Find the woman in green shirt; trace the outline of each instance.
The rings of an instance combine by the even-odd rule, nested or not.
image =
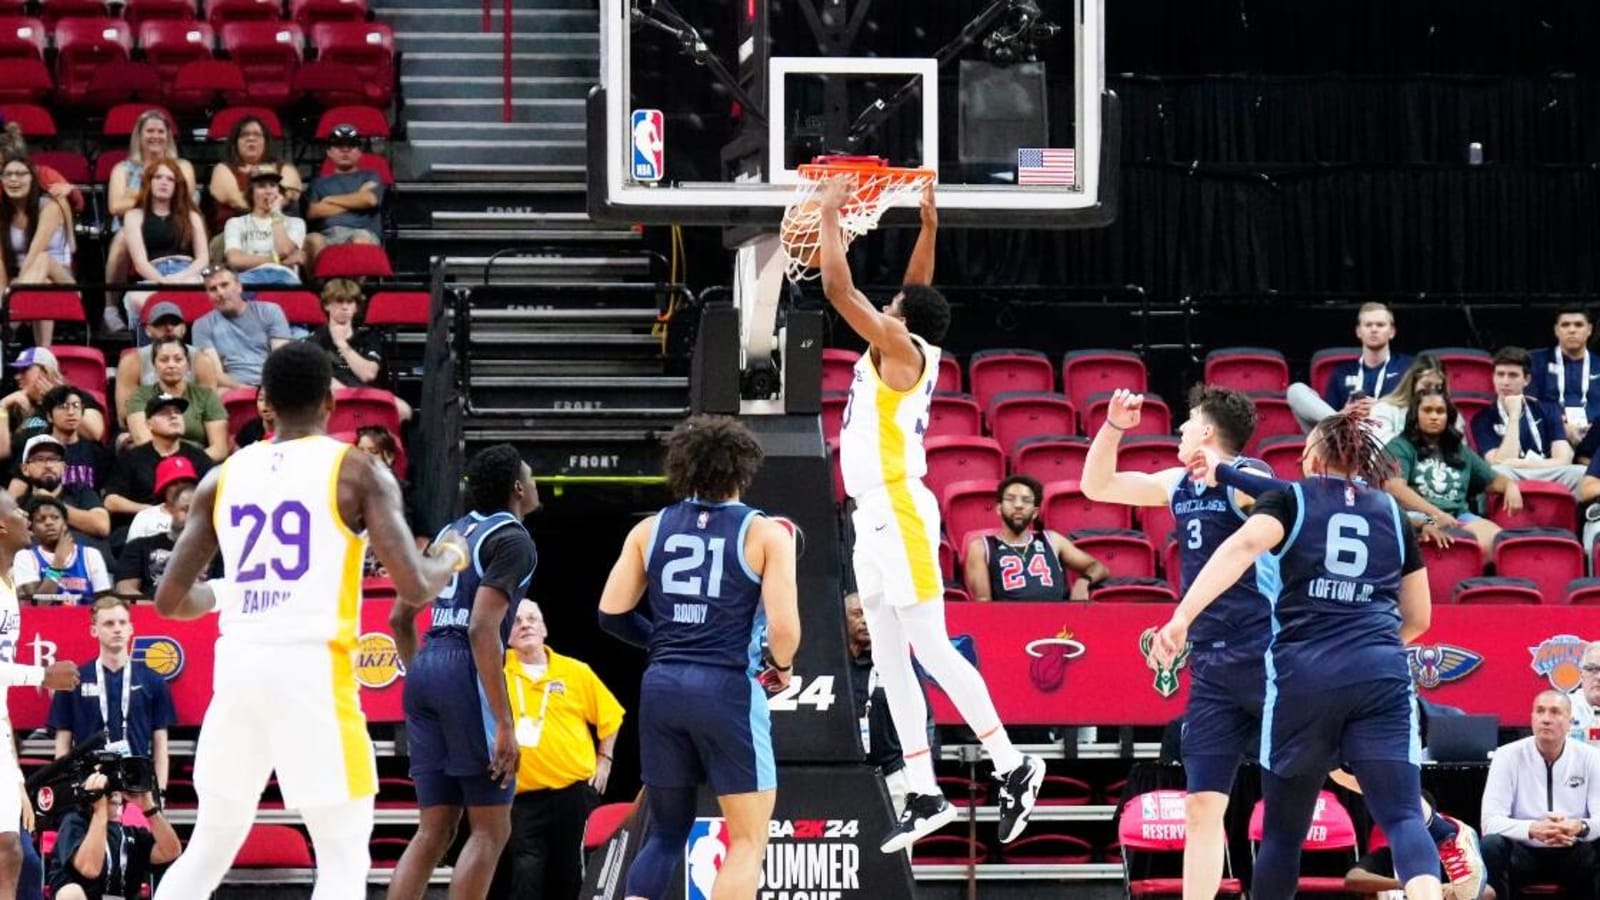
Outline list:
[[[1472,512],[1470,507],[1483,492],[1502,493],[1507,510],[1514,513],[1522,508],[1522,498],[1515,482],[1497,472],[1465,443],[1463,436],[1452,424],[1459,418],[1457,408],[1444,389],[1431,388],[1420,391],[1407,411],[1404,430],[1387,445],[1388,454],[1398,463],[1399,474],[1387,482],[1386,488],[1406,511],[1423,538],[1445,547],[1451,543],[1449,529],[1458,528],[1470,533],[1477,541],[1487,562],[1495,537],[1501,530],[1497,524]]]
[[[126,426],[134,445],[140,445],[151,440],[145,412],[146,403],[153,397],[162,394],[186,398],[189,405],[184,415],[185,425],[184,439],[202,447],[213,461],[221,462],[228,454],[227,415],[219,396],[212,389],[192,383],[189,379],[191,362],[189,349],[180,337],[170,336],[155,340],[151,350],[156,379],[155,384],[139,386],[130,397],[125,408]]]

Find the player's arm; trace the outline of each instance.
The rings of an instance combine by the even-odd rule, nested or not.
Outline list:
[[[484,560],[482,579],[474,595],[467,633],[483,699],[496,724],[489,774],[505,788],[515,779],[519,761],[518,746],[514,738],[513,719],[504,672],[505,648],[501,628],[514,597],[521,598],[531,580],[537,562],[532,542],[521,529],[503,528],[483,540],[479,547],[479,555]]]
[[[164,575],[156,587],[154,600],[158,613],[165,618],[184,620],[196,619],[214,610],[216,600],[212,584],[196,580],[209,570],[218,548],[218,540],[214,523],[214,511],[217,489],[224,467],[214,468],[203,477],[192,499],[188,521],[172,552]]]
[[[797,604],[795,537],[788,529],[766,517],[756,517],[751,524],[747,541],[756,552],[746,552],[747,557],[759,556],[751,561],[762,580],[762,601],[767,619],[767,641],[773,667],[777,670],[779,685],[786,684],[801,640],[801,626]]]
[[[1345,888],[1347,892],[1365,895],[1373,895],[1388,891],[1400,890],[1402,886],[1398,879],[1375,874],[1357,866],[1351,868],[1345,875]]]
[[[152,733],[151,754],[152,764],[157,785],[164,790],[168,784],[170,768],[169,733],[167,728],[157,728]]]
[[[837,214],[848,196],[849,188],[842,179],[835,179],[822,185],[820,201],[819,248],[821,276],[824,292],[830,304],[854,331],[887,358],[904,365],[921,369],[920,352],[902,321],[877,310],[854,285]]]
[[[1092,441],[1080,480],[1080,485],[1086,496],[1094,501],[1156,507],[1168,504],[1172,489],[1185,472],[1182,468],[1173,468],[1154,474],[1139,472],[1119,472],[1116,468],[1117,451],[1123,432],[1139,423],[1143,396],[1124,389],[1117,389],[1111,398],[1106,419]]]
[[[647,647],[653,631],[653,623],[636,609],[647,587],[645,555],[656,517],[650,516],[639,522],[629,533],[605,584],[598,610],[599,627],[614,637],[642,649]]]
[[[1080,549],[1066,537],[1051,530],[1048,534],[1052,547],[1063,567],[1079,574],[1080,578],[1075,582],[1069,599],[1078,600],[1087,600],[1092,587],[1112,576],[1109,568],[1090,554]]]
[[[963,575],[966,591],[974,601],[988,602],[993,600],[993,587],[990,581],[986,554],[985,539],[980,536],[972,539],[966,548],[963,567]]]
[[[1217,483],[1232,488],[1236,493],[1235,498],[1243,508],[1253,504],[1251,498],[1260,497],[1273,490],[1289,490],[1290,482],[1265,475],[1232,463],[1222,463],[1211,467]]]
[[[54,741],[54,758],[59,759],[68,755],[73,747],[74,737],[71,729],[57,729]]]
[[[1416,531],[1409,527],[1402,526],[1402,536],[1405,546],[1398,605],[1401,618],[1401,642],[1409,644],[1428,630],[1431,624],[1431,593],[1423,558]]]
[[[921,230],[913,249],[903,279],[903,284],[912,285],[931,286],[935,265],[935,250],[938,221],[934,195],[934,184],[930,181],[923,189],[920,201]]]
[[[1255,511],[1237,531],[1220,545],[1197,575],[1168,623],[1157,632],[1151,654],[1162,664],[1170,664],[1187,643],[1188,628],[1196,618],[1241,577],[1258,558],[1266,554],[1283,541],[1287,533],[1284,517],[1293,518],[1293,495],[1283,492],[1271,492],[1258,501]]]

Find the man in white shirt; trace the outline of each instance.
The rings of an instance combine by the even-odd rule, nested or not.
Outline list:
[[[1594,641],[1587,645],[1580,661],[1580,689],[1568,695],[1573,707],[1573,725],[1570,736],[1600,749],[1600,641]]]
[[[1513,897],[1508,888],[1511,883],[1559,882],[1567,898],[1592,898],[1600,896],[1600,855],[1595,851],[1600,834],[1600,751],[1568,738],[1572,723],[1572,704],[1568,694],[1553,689],[1540,692],[1535,699],[1531,718],[1534,735],[1501,747],[1493,757],[1482,800],[1482,853],[1497,897]]]

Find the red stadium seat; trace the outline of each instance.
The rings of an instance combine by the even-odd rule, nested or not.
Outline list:
[[[1045,526],[1062,534],[1081,529],[1129,529],[1132,525],[1132,508],[1123,504],[1101,503],[1089,500],[1083,493],[1077,480],[1046,482],[1041,507],[1041,516]]]
[[[1332,792],[1322,790],[1317,800],[1312,821],[1301,849],[1306,856],[1302,865],[1317,866],[1317,856],[1336,856],[1340,862],[1328,870],[1338,874],[1320,875],[1301,875],[1296,886],[1298,894],[1346,894],[1344,873],[1356,862],[1358,857],[1357,832],[1348,812]],[[1257,801],[1252,811],[1248,827],[1248,836],[1253,845],[1259,845],[1264,833],[1264,801]]]
[[[943,596],[944,602],[971,602],[972,598],[964,588],[951,585],[944,587]]]
[[[1481,577],[1466,580],[1457,584],[1451,596],[1451,602],[1459,604],[1486,605],[1537,605],[1543,602],[1538,585],[1534,582],[1524,578],[1492,577]]]
[[[1573,580],[1586,576],[1586,563],[1582,546],[1569,530],[1564,532],[1554,529],[1515,529],[1502,531],[1495,539],[1492,551],[1492,561],[1497,575],[1510,578],[1523,578],[1535,583],[1545,603],[1560,604],[1566,601],[1566,586]]]
[[[238,64],[227,60],[203,59],[189,62],[180,66],[167,93],[167,103],[174,108],[198,112],[223,104],[239,104],[244,102],[246,95],[245,74]]]
[[[1303,435],[1269,437],[1259,442],[1254,455],[1271,467],[1275,475],[1281,478],[1299,478],[1302,472],[1301,458],[1304,454],[1305,442]]]
[[[1080,865],[1093,862],[1093,847],[1086,841],[1075,836],[1056,834],[1038,834],[1002,846],[1000,853],[1006,863],[1023,864]],[[1043,805],[1046,801],[1042,796],[1038,802]]]
[[[426,291],[377,291],[369,298],[363,319],[368,326],[403,326],[428,327],[431,308],[431,295]]]
[[[369,104],[367,92],[363,85],[361,72],[354,66],[320,59],[304,60],[296,69],[291,86],[291,95],[300,100],[310,99],[311,104],[325,108]]]
[[[19,285],[11,287],[6,300],[8,320],[13,323],[40,321],[73,322],[81,323],[86,321],[82,300],[77,291],[59,286],[30,286]]]
[[[0,103],[0,112],[6,123],[16,123],[25,137],[31,140],[57,137],[56,123],[48,110],[41,105],[26,103]]]
[[[103,396],[106,390],[108,381],[108,370],[104,354],[96,347],[62,344],[55,344],[51,348],[59,363],[61,372],[68,382],[74,386],[95,392]]]
[[[358,278],[367,277],[389,277],[394,274],[387,255],[381,246],[364,244],[345,244],[327,247],[317,256],[315,276],[320,280],[336,277]]]
[[[170,131],[175,129],[175,119],[170,111],[160,105],[144,102],[119,104],[110,108],[106,114],[102,132],[105,137],[127,138],[132,132],[141,117],[151,111],[159,112],[165,120]]]
[[[1107,579],[1093,589],[1090,599],[1097,603],[1177,603],[1179,599],[1175,590],[1165,582],[1155,578],[1133,577],[1118,577]]]
[[[1125,886],[1130,898],[1181,897],[1183,889],[1182,877],[1145,877],[1153,862],[1145,857],[1166,857],[1175,866],[1183,854],[1186,838],[1185,805],[1186,793],[1181,790],[1159,790],[1136,795],[1123,804],[1118,825],[1118,847],[1123,865]],[[1243,896],[1240,879],[1224,876],[1217,896]]]
[[[1036,351],[1021,349],[995,349],[973,353],[969,360],[969,383],[973,396],[981,408],[988,410],[999,393],[1014,391],[1051,391],[1053,387],[1053,373],[1048,357]]]
[[[1078,480],[1081,476],[1090,441],[1086,438],[1069,436],[1044,436],[1023,439],[1019,441],[1010,458],[1010,471],[1015,474],[1026,474],[1046,484],[1055,481]]]
[[[821,399],[821,417],[822,433],[825,439],[831,441],[837,441],[842,424],[843,413],[848,401],[848,394],[840,391],[832,391],[824,393]]]
[[[1271,438],[1301,436],[1303,432],[1285,396],[1280,393],[1257,392],[1250,395],[1256,411],[1257,423],[1251,438],[1245,445],[1244,455],[1256,456],[1263,441]]]
[[[1093,800],[1093,790],[1088,783],[1077,778],[1058,775],[1046,775],[1036,800],[1038,805],[1047,806],[1078,806],[1087,805]],[[1084,842],[1083,847],[1087,852],[1089,845]]]
[[[196,8],[192,0],[128,0],[124,7],[124,17],[136,32],[142,32],[143,25],[148,22],[160,21],[179,22],[192,22],[195,18]],[[141,37],[140,44],[145,44]]]
[[[1061,394],[1033,391],[1007,391],[993,395],[986,415],[990,433],[1008,454],[1022,438],[1044,435],[1069,435],[1074,433],[1076,425],[1076,414],[1070,403]]]
[[[76,185],[89,185],[93,180],[93,171],[87,159],[78,151],[58,150],[32,150],[30,155],[37,166],[53,168],[68,181]]]
[[[938,552],[940,569],[942,578],[947,582],[955,579],[957,575],[956,562],[957,554],[953,544],[947,536],[941,536]]]
[[[1450,533],[1453,540],[1449,547],[1443,549],[1430,541],[1420,542],[1431,593],[1435,603],[1442,603],[1453,596],[1456,586],[1467,580],[1482,576],[1484,559],[1480,545],[1465,531],[1455,530]]]
[[[1576,499],[1569,489],[1555,482],[1517,481],[1517,486],[1523,498],[1523,509],[1514,515],[1505,509],[1503,495],[1491,493],[1488,507],[1490,519],[1504,528],[1547,528],[1572,533],[1578,524]]]
[[[259,869],[313,868],[314,864],[306,837],[296,828],[285,824],[252,824],[244,843],[233,860],[234,868]]]
[[[1161,554],[1162,569],[1165,579],[1175,592],[1181,591],[1182,587],[1181,552],[1181,546],[1177,540],[1169,539],[1162,545]]]
[[[268,136],[273,139],[282,139],[284,132],[279,116],[270,108],[247,106],[233,106],[219,111],[211,118],[207,132],[207,139],[214,141],[226,141],[240,120],[253,117],[260,120]]]
[[[1282,353],[1274,349],[1254,347],[1229,347],[1209,352],[1205,360],[1203,376],[1205,383],[1247,392],[1263,391],[1281,393],[1287,390],[1289,383],[1289,367]]]
[[[339,125],[348,124],[354,126],[360,135],[366,138],[390,138],[391,130],[387,117],[382,110],[362,105],[342,105],[327,109],[320,115],[315,135],[317,140],[325,141],[330,135],[333,128]],[[950,357],[941,356],[941,374],[944,368],[944,360]]]
[[[221,398],[228,417],[228,432],[231,440],[236,439],[241,429],[259,417],[256,402],[257,389],[253,387],[244,387],[227,390],[223,393]],[[145,305],[147,309],[155,304],[153,299]]]
[[[389,25],[377,22],[349,21],[320,22],[310,27],[311,43],[317,48],[319,61],[350,66],[358,71],[367,102],[378,107],[386,106],[393,100],[395,81],[395,48],[393,30]]]
[[[829,441],[825,443],[828,448],[835,503],[842,503],[847,497],[844,485],[840,463],[840,453],[837,441]]]
[[[998,444],[990,438],[978,437],[948,436],[929,438],[925,441],[927,464],[926,486],[937,497],[942,497],[947,486],[959,481],[980,480],[997,481],[1004,476],[1004,456]]]
[[[604,846],[634,812],[634,804],[630,802],[620,802],[600,805],[590,812],[586,823],[583,841],[583,847],[586,852]]]
[[[1146,393],[1142,402],[1140,423],[1125,431],[1126,435],[1169,435],[1173,433],[1172,415],[1168,405],[1156,394]],[[1082,411],[1083,430],[1085,435],[1092,438],[1106,419],[1112,392],[1102,392],[1089,397],[1089,407]]]
[[[246,103],[277,109],[286,106],[291,99],[294,70],[302,60],[303,35],[298,25],[273,21],[240,21],[234,20],[220,26],[222,46],[245,74]],[[214,17],[210,19],[215,27],[217,21]]]
[[[1093,556],[1106,565],[1114,577],[1154,578],[1156,574],[1156,553],[1142,532],[1125,529],[1090,529],[1071,532],[1068,537],[1079,549]]]
[[[988,850],[985,844],[975,839],[945,834],[934,834],[920,840],[913,846],[912,865],[952,865],[967,866],[985,862],[988,856]]]
[[[1159,506],[1143,507],[1138,508],[1139,529],[1143,532],[1153,547],[1162,547],[1173,534],[1176,527],[1176,520],[1172,513],[1170,503]]]
[[[328,431],[357,431],[363,427],[382,426],[396,436],[400,435],[400,421],[394,395],[386,390],[362,387],[358,388],[342,388],[334,392],[335,408],[328,421]]]
[[[281,16],[281,5],[275,0],[205,0],[204,5],[205,19],[215,28],[220,30],[228,23],[251,21],[258,22],[277,22]]]
[[[0,59],[9,67],[14,61],[31,59],[37,62],[43,63],[49,35],[49,30],[41,19],[33,17],[11,14],[0,16]],[[8,68],[7,75],[11,74]]]
[[[212,28],[204,22],[164,18],[147,20],[138,26],[138,41],[147,61],[156,68],[166,89],[170,91],[175,84],[178,71],[185,63],[212,59],[215,37]]]
[[[964,534],[970,531],[996,527],[997,523],[996,501],[995,497],[999,479],[982,479],[954,482],[946,485],[941,495],[941,514],[946,533],[952,535]]]
[[[212,311],[213,307],[206,294],[199,291],[156,291],[148,298],[141,312],[141,324],[148,324],[150,311],[160,303],[169,302],[178,305],[185,322],[192,327],[193,323],[206,314]]]
[[[54,26],[54,42],[57,49],[56,76],[58,96],[67,104],[82,105],[87,101],[96,70],[110,63],[128,62],[133,44],[131,30],[125,21],[108,17],[90,18],[64,18]]]
[[[1132,352],[1106,349],[1070,351],[1064,355],[1062,366],[1062,390],[1077,410],[1087,409],[1091,397],[1102,392],[1107,393],[1123,388],[1143,393],[1148,387],[1148,374],[1142,357]]]
[[[981,425],[982,419],[981,413],[976,403],[969,395],[940,392],[936,391],[931,402],[926,436],[961,435],[978,435],[982,433]]]
[[[39,0],[39,14],[47,27],[53,29],[58,22],[66,18],[100,18],[108,15],[108,5],[102,0]]]
[[[1181,465],[1177,457],[1178,437],[1141,435],[1123,439],[1118,448],[1117,467],[1118,471],[1133,471],[1155,473]]]
[[[98,109],[106,109],[121,103],[136,101],[148,103],[164,100],[164,87],[160,73],[153,65],[142,61],[114,60],[98,66],[94,69],[83,103]]]
[[[963,392],[962,367],[955,357],[949,353],[941,352],[936,385],[936,391]],[[365,130],[361,134],[366,135]]]
[[[1335,369],[1342,364],[1356,360],[1360,357],[1360,351],[1345,348],[1330,348],[1314,352],[1310,365],[1309,384],[1319,395],[1325,394],[1329,381]]]
[[[1600,605],[1600,578],[1588,577],[1573,580],[1567,587],[1567,605]]]
[[[1452,392],[1452,398],[1455,403],[1462,418],[1470,424],[1479,413],[1495,405],[1497,401],[1493,394],[1472,391],[1458,393]]]
[[[108,184],[114,169],[128,157],[127,149],[112,147],[103,150],[96,156],[93,177],[93,182],[100,185]]]
[[[256,299],[276,304],[281,308],[290,324],[316,327],[326,324],[327,319],[317,294],[309,290],[293,290],[261,289],[254,292]]]
[[[370,170],[377,174],[382,184],[391,187],[396,183],[388,159],[380,155],[372,153],[363,153],[357,165],[358,170]],[[324,176],[332,174],[334,170],[332,159],[324,159],[319,171],[319,175]]]
[[[825,348],[822,352],[822,391],[846,392],[849,390],[854,377],[854,367],[860,355],[853,351],[830,348]]]
[[[1452,395],[1462,392],[1494,393],[1493,376],[1493,356],[1488,352],[1472,348],[1456,347],[1444,347],[1429,351],[1440,359],[1446,369],[1449,388]]]
[[[289,9],[291,18],[303,28],[308,29],[321,22],[362,22],[367,18],[368,10],[366,0],[291,0]]]
[[[43,63],[35,59],[13,57],[0,59],[0,64],[5,70],[5,78],[0,80],[0,102],[36,103],[42,101],[54,90],[55,82]]]

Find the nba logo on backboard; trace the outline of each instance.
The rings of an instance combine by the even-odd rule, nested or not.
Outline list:
[[[664,119],[661,111],[654,109],[637,109],[632,112],[632,173],[634,180],[644,182],[659,182],[664,176]]]
[[[685,900],[711,900],[713,885],[727,854],[727,835],[725,821],[722,817],[705,817],[696,819],[686,840],[684,852]]]

